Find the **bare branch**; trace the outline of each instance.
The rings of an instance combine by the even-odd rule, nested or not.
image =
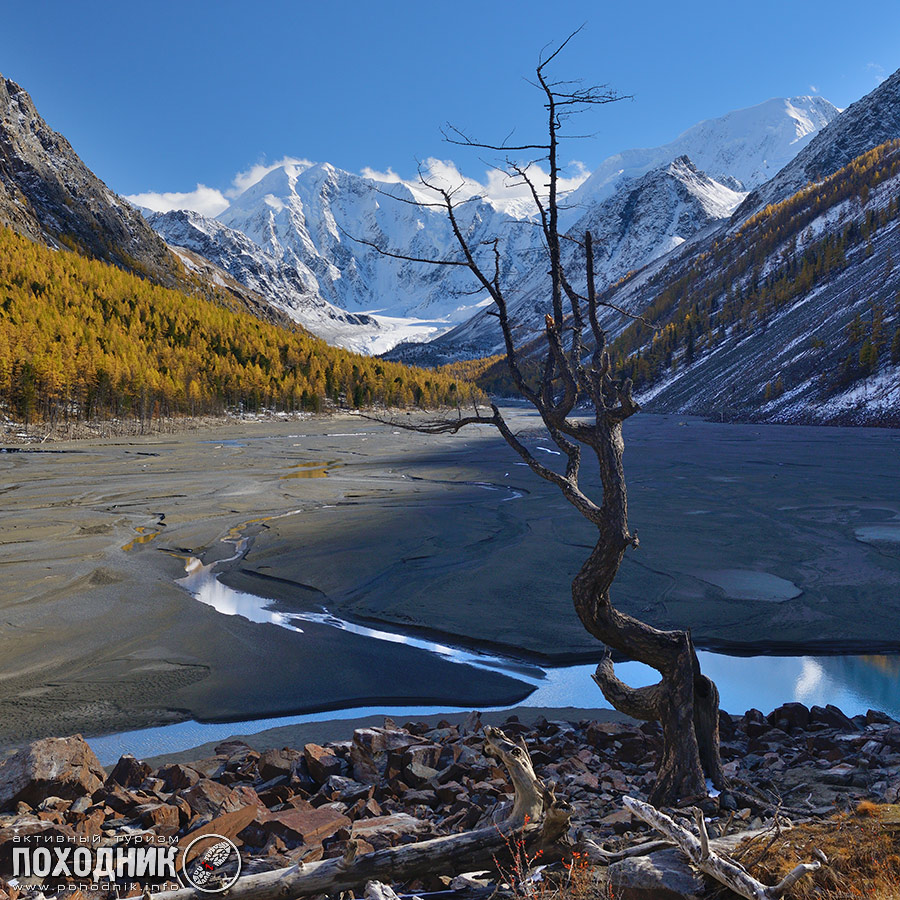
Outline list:
[[[549,150],[549,145],[534,144],[516,145],[495,145],[479,142],[471,138],[459,129],[448,122],[441,130],[443,138],[451,144],[473,148],[488,149],[500,152],[511,151],[540,150]],[[457,139],[451,136],[456,133]]]
[[[496,427],[497,423],[495,416],[481,416],[476,407],[476,414],[471,416],[460,416],[456,419],[448,420],[436,420],[414,424],[404,423],[393,418],[388,419],[359,412],[355,413],[358,417],[404,430],[428,434],[443,434],[448,433],[455,434],[464,427],[470,425],[490,425]]]
[[[440,266],[448,266],[469,267],[468,261],[463,260],[436,259],[415,257],[386,249],[372,241],[357,237],[347,232],[338,224],[339,230],[348,238],[353,241],[362,245],[372,247],[381,255],[406,261],[421,263]]]
[[[626,795],[622,800],[626,808],[679,846],[697,868],[719,881],[740,896],[752,900],[777,900],[804,875],[820,868],[820,862],[800,864],[776,886],[766,886],[753,877],[741,866],[725,856],[721,856],[710,849],[708,839],[698,838],[653,806]]]

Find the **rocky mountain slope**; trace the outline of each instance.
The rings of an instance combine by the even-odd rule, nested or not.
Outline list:
[[[884,142],[900,136],[900,69],[871,92],[850,106],[835,120],[813,137],[801,151],[770,180],[751,193],[735,213],[735,222],[739,222],[771,203],[780,202],[803,188],[810,183],[819,181],[835,172],[863,153]]]
[[[830,177],[755,215],[704,252],[612,292],[612,302],[643,306],[645,316],[658,325],[657,332],[632,323],[613,344],[620,370],[635,379],[641,401],[651,410],[793,422],[900,423],[900,297],[896,261],[900,257],[900,139],[862,155]]]
[[[242,233],[193,211],[184,210],[165,213],[148,213],[147,220],[152,227],[182,258],[190,268],[198,265],[197,257],[202,258],[225,272],[241,285],[248,288],[274,311],[281,313],[283,317],[299,323],[331,344],[365,352],[370,343],[383,332],[377,320],[370,316],[345,312],[325,301],[318,295],[316,278],[303,264],[291,264],[268,253]]]
[[[84,164],[64,137],[50,128],[37,112],[29,95],[13,81],[0,76],[0,224],[7,225],[26,237],[53,247],[64,245],[169,285],[176,283],[179,268],[164,244],[144,221],[137,211],[111,191]]]
[[[656,148],[627,150],[607,158],[567,200],[566,206],[580,208],[610,197],[622,183],[665,165],[682,155],[690,158],[696,167],[714,179],[736,190],[749,191],[769,180],[803,148],[809,143],[816,133],[837,117],[840,111],[823,97],[774,98],[752,107],[732,111],[720,117],[703,121],[688,129],[672,142]]]
[[[689,158],[682,156],[667,165],[624,183],[606,199],[590,206],[581,218],[568,230],[576,238],[589,229],[595,237],[595,269],[598,283],[614,283],[629,273],[642,268],[665,256],[674,249],[704,234],[727,218],[745,195],[717,182],[698,170]],[[502,351],[502,340],[495,319],[487,308],[445,335],[425,345],[397,347],[387,358],[413,361],[442,362],[462,356],[491,355]],[[510,316],[515,324],[519,343],[526,343],[541,333],[549,290],[545,262],[536,266],[519,281],[510,306]],[[563,251],[564,264],[577,290],[586,291],[584,255],[580,245],[565,241]]]

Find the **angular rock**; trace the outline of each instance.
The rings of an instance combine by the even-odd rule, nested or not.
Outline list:
[[[386,836],[393,839],[405,835],[417,835],[430,830],[428,823],[404,813],[359,820],[353,823],[351,832],[353,839],[358,837],[371,841],[377,835]]]
[[[321,785],[332,775],[340,775],[343,765],[341,759],[328,749],[313,743],[307,743],[304,748],[304,756],[310,775],[317,784]]]
[[[242,792],[236,791],[209,779],[202,779],[187,790],[182,792],[181,796],[189,804],[191,809],[195,814],[211,819],[221,814],[235,811],[249,805],[246,796],[242,796]]]
[[[610,894],[618,900],[699,900],[707,892],[703,877],[694,871],[679,849],[670,849],[644,856],[615,862],[610,865],[608,871]]]
[[[844,714],[839,708],[829,703],[825,708],[818,706],[814,706],[810,708],[810,724],[822,724],[839,730],[843,732],[854,732],[860,730],[859,726],[851,719]]]
[[[98,790],[106,779],[106,773],[93,752],[80,734],[66,738],[48,738],[37,741],[0,764],[0,809],[23,801],[34,807],[47,797],[55,796],[71,800]]]
[[[137,806],[134,811],[145,827],[152,830],[161,829],[172,830],[167,833],[174,834],[178,831],[180,821],[180,815],[178,807],[170,804],[158,803],[150,803]]]
[[[264,751],[260,756],[257,762],[257,767],[260,777],[267,781],[282,775],[290,776],[296,763],[303,758],[303,753],[295,749],[289,748],[284,748],[279,750],[271,749]]]
[[[264,815],[262,823],[266,831],[279,837],[293,847],[299,842],[305,844],[319,844],[342,828],[351,828],[351,821],[335,809],[323,808],[307,810],[295,809],[285,810]]]
[[[769,724],[789,733],[793,729],[804,729],[809,725],[810,717],[810,711],[804,704],[797,702],[788,702],[772,711],[766,718]]]
[[[150,766],[143,762],[138,760],[131,754],[127,754],[120,757],[107,779],[107,784],[117,784],[125,788],[136,788],[141,786],[145,779],[151,772]]]
[[[172,764],[161,767],[155,775],[163,781],[165,792],[180,791],[190,787],[197,783],[202,777],[200,773],[191,767],[179,764]]]

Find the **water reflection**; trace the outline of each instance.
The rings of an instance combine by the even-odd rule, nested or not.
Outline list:
[[[851,716],[876,708],[900,720],[900,656],[761,657],[734,657],[698,650],[703,671],[718,684],[722,708],[738,715],[753,707],[767,712],[788,701],[800,701],[808,706],[834,704]],[[178,582],[199,601],[226,615],[240,615],[255,623],[278,625],[302,636],[304,621],[341,629],[387,644],[400,643],[440,655],[446,661],[502,672],[534,686],[534,692],[519,705],[537,707],[609,708],[591,677],[595,663],[543,668],[529,663],[343,620],[324,609],[285,612],[271,608],[272,601],[225,586],[215,577],[215,564],[205,566],[194,557],[187,561],[186,576]],[[224,724],[203,724],[191,722],[92,739],[91,743],[103,762],[111,762],[125,751],[145,756],[180,750],[239,733],[250,734],[277,726],[378,715],[391,715],[403,718],[460,711],[454,708],[414,707],[354,707],[342,710]],[[654,683],[660,677],[654,670],[639,663],[629,662],[616,666],[619,677],[636,687]]]

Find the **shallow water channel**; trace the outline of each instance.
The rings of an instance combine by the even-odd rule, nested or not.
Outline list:
[[[900,656],[774,656],[734,657],[702,650],[698,652],[704,672],[715,681],[720,691],[722,708],[737,714],[754,707],[767,711],[793,699],[809,705],[835,704],[851,716],[874,707],[900,719]],[[199,601],[226,615],[237,615],[256,623],[276,625],[296,632],[299,650],[305,641],[303,625],[307,622],[346,630],[384,644],[384,653],[390,653],[390,644],[400,643],[434,653],[453,663],[498,671],[533,686],[533,693],[519,705],[533,707],[608,708],[604,698],[590,677],[596,664],[546,666],[427,639],[343,620],[325,610],[286,613],[274,609],[270,600],[230,588],[219,581],[215,572],[217,562],[206,566],[193,557],[187,561],[186,576],[177,582]],[[203,723],[192,721],[92,738],[89,742],[105,765],[127,752],[143,757],[172,753],[236,734],[251,734],[275,727],[327,720],[351,719],[372,715],[388,715],[407,720],[416,716],[463,711],[452,707],[349,707],[341,710],[223,723]],[[639,663],[629,662],[617,665],[617,675],[636,687],[652,683],[659,678],[655,671]],[[242,539],[234,542],[239,557],[245,547]]]

